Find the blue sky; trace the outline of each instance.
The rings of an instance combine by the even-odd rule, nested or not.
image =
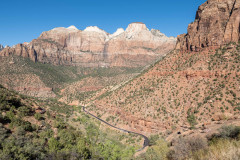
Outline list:
[[[1,0],[0,18],[0,44],[13,46],[12,45],[25,42],[29,42],[33,39],[37,38],[43,31],[47,31],[57,27],[68,27],[71,25],[75,25],[78,29],[82,30],[89,26],[96,26],[110,33],[116,32],[117,28],[122,28],[126,29],[131,22],[144,22],[150,30],[151,28],[158,29],[163,33],[164,33],[168,36],[176,36],[183,33],[186,33],[188,24],[194,21],[197,7],[207,0],[172,0],[168,1],[156,0]]]

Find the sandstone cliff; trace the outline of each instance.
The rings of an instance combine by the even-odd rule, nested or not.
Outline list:
[[[188,25],[188,34],[183,34],[177,37],[177,42],[176,49],[186,50],[191,51],[195,51],[197,52],[203,48],[208,47],[218,47],[222,45],[226,44],[230,42],[238,42],[240,39],[240,0],[208,0],[198,8],[196,15],[195,21]]]
[[[73,26],[66,28],[63,27],[55,28],[49,31],[44,32],[36,39],[29,43],[19,44],[13,47],[8,47],[0,52],[0,56],[9,56],[11,53],[19,56],[28,57],[32,60],[47,63],[52,63],[56,65],[62,64],[65,65],[79,65],[95,67],[102,66],[122,66],[133,67],[146,65],[160,55],[168,52],[174,48],[177,39],[172,37],[169,38],[163,34],[158,30],[148,30],[145,24],[137,22],[130,24],[126,30],[121,28],[111,35],[95,26],[88,27],[84,30],[79,30]]]
[[[0,51],[4,49],[4,48],[0,43]]]

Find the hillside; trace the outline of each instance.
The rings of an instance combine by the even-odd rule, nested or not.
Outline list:
[[[94,91],[116,83],[119,83],[133,77],[137,73],[139,73],[142,69],[142,67],[136,68],[117,67],[105,68],[100,67],[98,68],[75,66],[57,66],[50,64],[45,64],[38,62],[34,62],[27,58],[22,57],[18,56],[11,56],[9,57],[0,57],[0,83],[6,87],[6,88],[14,90],[26,95],[45,99],[50,98],[54,98],[58,99],[62,97],[65,97],[73,93],[84,91]],[[76,95],[71,97],[74,100],[78,100]],[[63,89],[69,92],[58,92]],[[82,88],[87,86],[87,89]],[[68,86],[75,86],[71,88]]]
[[[82,112],[81,113],[81,108],[71,106],[55,101],[43,101],[17,94],[16,92],[7,90],[2,86],[0,86],[0,139],[0,159],[57,159],[61,157],[61,159],[106,159],[106,157],[111,157],[114,159],[124,158],[125,159],[131,158],[137,149],[141,148],[142,144],[142,140],[139,136],[131,134],[123,133],[111,129],[104,125],[102,125]]]
[[[215,34],[209,34],[213,30],[222,34],[222,28],[216,29],[212,22],[212,15],[218,18],[218,24],[225,21],[224,17],[231,16],[228,24],[224,26],[227,30],[229,24],[238,24],[239,1],[225,0],[220,2],[214,1],[207,1],[199,7],[194,24],[199,29],[197,33],[205,36],[209,41],[208,46],[204,45],[196,50],[182,47],[192,45],[184,42],[186,41],[193,43],[199,43],[198,39],[194,39],[190,41],[190,38],[198,35],[192,30],[192,24],[189,25],[187,34],[179,36],[175,50],[169,53],[152,67],[130,82],[117,90],[110,92],[106,92],[96,99],[92,101],[92,112],[105,118],[112,117],[114,123],[118,122],[118,125],[129,130],[136,131],[147,134],[167,134],[179,129],[179,131],[193,128],[197,124],[205,123],[225,119],[234,119],[239,117],[239,102],[240,98],[239,91],[239,78],[240,74],[239,63],[239,46],[240,48],[239,38],[230,40],[231,42],[226,44],[227,41],[221,41],[217,44],[210,43],[210,39],[214,39]],[[227,6],[232,9],[232,13],[216,9]],[[233,27],[231,31],[233,33],[239,34],[238,28]],[[203,23],[209,23],[208,29],[204,28]],[[221,17],[224,13],[225,16]]]
[[[208,0],[198,7],[194,21],[188,25],[188,33],[177,36],[177,44],[175,38],[166,36],[158,30],[149,30],[144,23],[138,22],[131,23],[126,30],[120,28],[115,33],[110,34],[95,26],[88,27],[84,30],[78,30],[74,25],[68,28],[60,27],[44,32],[32,42],[4,48],[0,53],[0,159],[73,159],[126,160],[168,160],[203,160],[210,159],[215,160],[240,159],[240,0]],[[145,149],[138,152],[143,145]]]
[[[95,108],[93,111],[106,117],[111,116],[122,121],[118,124],[126,128],[145,133],[160,133],[177,129],[186,126],[193,126],[198,123],[210,122],[219,119],[223,114],[227,118],[231,118],[238,117],[239,113],[239,79],[240,72],[238,68],[239,48],[239,44],[232,43],[222,48],[214,50],[207,50],[197,53],[185,53],[177,50],[173,51],[147,71],[140,76],[134,79],[123,87],[110,93],[101,99],[94,101]]]

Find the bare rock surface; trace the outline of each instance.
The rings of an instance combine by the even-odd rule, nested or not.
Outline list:
[[[196,15],[195,21],[188,25],[188,34],[183,34],[177,37],[177,42],[176,49],[186,50],[191,51],[195,51],[197,52],[203,48],[207,47],[220,46],[226,44],[230,42],[238,42],[240,39],[240,29],[239,31],[240,23],[240,0],[208,0],[198,8]]]
[[[0,51],[4,49],[4,48],[0,43]]]

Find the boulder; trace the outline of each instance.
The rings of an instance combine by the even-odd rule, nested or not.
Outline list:
[[[192,130],[190,130],[185,132],[181,135],[184,137],[194,133],[194,131]]]
[[[219,113],[217,114],[216,114],[211,118],[215,121],[226,120],[231,120],[236,119],[239,117],[232,115],[234,114],[228,113]]]

